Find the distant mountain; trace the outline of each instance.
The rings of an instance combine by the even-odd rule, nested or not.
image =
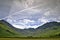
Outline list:
[[[35,29],[31,28],[27,29],[18,29],[14,27],[10,24],[4,20],[0,20],[0,37],[60,37],[60,22],[50,22],[43,24],[45,25],[39,26],[39,27]]]

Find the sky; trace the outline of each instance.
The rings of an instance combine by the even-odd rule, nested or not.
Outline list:
[[[16,28],[23,29],[27,28],[25,29],[30,28],[36,28],[44,24],[45,23],[49,22],[54,21],[60,22],[60,0],[0,0],[0,20],[4,19],[5,20],[15,27]]]

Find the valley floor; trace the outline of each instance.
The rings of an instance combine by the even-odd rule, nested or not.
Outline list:
[[[34,39],[30,38],[32,39],[26,38],[28,39],[24,38],[26,39],[18,38],[0,38],[0,40],[60,40],[60,38],[46,38]]]

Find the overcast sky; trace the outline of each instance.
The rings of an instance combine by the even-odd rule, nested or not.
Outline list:
[[[47,22],[54,21],[60,22],[60,0],[0,0],[0,19],[3,19],[7,21],[15,27],[18,28],[22,29],[27,28],[36,28],[43,24]]]

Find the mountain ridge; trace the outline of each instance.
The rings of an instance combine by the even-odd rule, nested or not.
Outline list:
[[[9,32],[9,30],[7,32],[9,32],[9,33],[16,33],[17,32],[17,36],[14,37],[29,37],[29,36],[32,36],[32,37],[52,37],[52,36],[59,36],[60,33],[60,22],[49,22],[44,24],[44,25],[40,26],[38,28],[35,29],[34,28],[29,28],[29,29],[18,29],[18,28],[13,27],[11,24],[8,23],[7,21],[4,20],[0,20],[0,30],[1,30],[1,23],[2,23],[2,25],[4,25],[4,26],[2,26],[3,28],[6,25],[11,28],[9,28],[10,30],[12,29],[12,30],[14,30],[15,32],[11,32],[11,31]],[[12,35],[13,37],[14,35]],[[4,35],[3,36],[4,37]],[[3,29],[4,29],[4,28]],[[7,29],[6,29],[7,30]],[[1,33],[0,34],[1,34]],[[9,36],[9,35],[8,36]],[[19,35],[19,36],[18,36]],[[1,36],[0,36],[1,37]]]

